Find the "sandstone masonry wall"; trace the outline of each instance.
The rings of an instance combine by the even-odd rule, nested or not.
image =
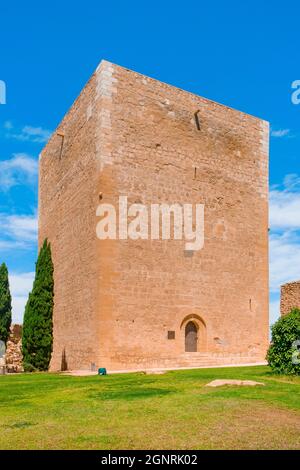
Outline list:
[[[95,111],[96,103],[96,80],[93,76],[55,132],[40,157],[39,188],[39,246],[47,237],[51,243],[54,266],[54,275],[55,283],[54,294],[55,304],[53,318],[53,329],[54,339],[51,366],[52,370],[60,370],[63,362],[67,362],[69,368],[78,368],[89,369],[97,356],[99,347],[97,312],[97,299],[98,261],[96,257],[95,212],[98,199],[98,170],[96,156],[96,143],[95,136],[98,117]]]
[[[7,342],[5,358],[6,366],[8,372],[23,372],[22,357],[22,325],[15,324],[10,327],[10,335]]]
[[[285,284],[281,286],[280,311],[281,315],[284,315],[290,313],[293,308],[300,308],[300,281],[295,281],[297,282],[293,282]]]

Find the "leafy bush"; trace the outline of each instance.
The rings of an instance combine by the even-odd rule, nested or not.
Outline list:
[[[293,309],[291,313],[280,318],[271,328],[272,334],[272,341],[267,354],[267,359],[270,366],[274,372],[284,374],[295,374],[300,375],[300,352],[295,344],[295,342],[300,340],[300,309]]]
[[[44,371],[48,370],[52,352],[52,332],[53,328],[52,319],[54,299],[53,263],[52,262],[50,245],[46,239],[40,251],[36,266],[36,273],[32,291],[29,295],[25,310],[22,339],[23,366],[25,371],[33,371],[35,370]]]

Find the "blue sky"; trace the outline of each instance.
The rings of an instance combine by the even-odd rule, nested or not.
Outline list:
[[[15,321],[20,321],[28,292],[31,287],[36,256],[37,202],[37,164],[39,152],[100,61],[105,59],[182,88],[270,121],[272,130],[270,153],[270,238],[271,322],[278,316],[278,288],[281,283],[300,278],[300,171],[298,162],[300,141],[300,106],[292,103],[292,82],[300,79],[299,61],[300,39],[299,30],[300,2],[225,1],[203,2],[146,1],[114,2],[95,1],[77,2],[53,0],[47,3],[30,1],[1,2],[0,50],[0,79],[6,83],[7,93],[5,105],[0,105],[0,261],[5,261],[10,269]]]

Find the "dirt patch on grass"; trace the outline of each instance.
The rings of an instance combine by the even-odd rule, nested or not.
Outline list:
[[[193,409],[194,417],[189,410],[178,407],[177,413],[166,413],[157,420],[152,413],[144,414],[142,436],[140,427],[136,427],[136,423],[131,423],[130,428],[126,427],[113,434],[119,438],[116,449],[122,448],[139,449],[180,449],[184,450],[207,449],[261,450],[266,449],[300,449],[300,413],[268,406],[256,401],[246,403],[239,400],[229,399],[222,401],[203,402],[197,406],[194,402]],[[109,449],[116,445],[111,435],[107,440]]]
[[[235,409],[231,409],[229,415],[225,412],[220,414],[214,425],[209,428],[210,442],[209,447],[216,449],[300,449],[300,417],[299,413],[273,407],[266,407],[264,404],[255,403],[251,406],[242,405]]]

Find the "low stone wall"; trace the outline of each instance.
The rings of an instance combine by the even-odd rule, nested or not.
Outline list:
[[[296,282],[292,282],[282,285],[281,287],[280,310],[281,315],[285,315],[289,313],[294,308],[300,308],[300,281],[294,281]]]
[[[22,359],[22,325],[15,324],[10,327],[10,335],[8,341],[7,340],[5,359],[7,372],[23,372]]]

